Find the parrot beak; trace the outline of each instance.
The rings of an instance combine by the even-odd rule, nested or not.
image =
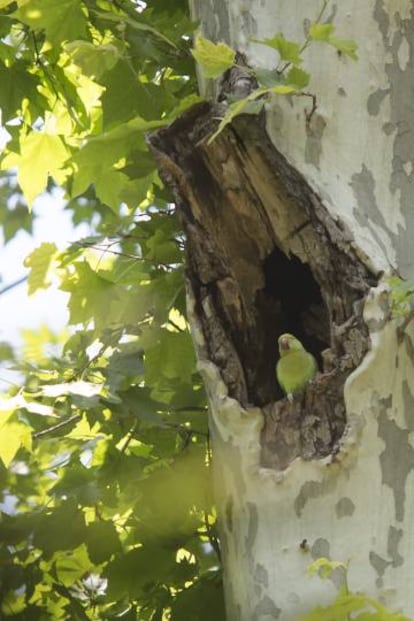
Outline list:
[[[289,350],[289,343],[288,339],[284,338],[283,338],[279,340],[279,344],[281,349],[284,350]]]

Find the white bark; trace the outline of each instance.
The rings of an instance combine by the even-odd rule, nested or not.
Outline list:
[[[363,315],[370,331],[371,349],[358,369],[348,379],[345,392],[348,427],[337,456],[307,463],[297,458],[284,473],[260,468],[260,432],[263,414],[258,409],[244,410],[228,395],[217,368],[208,361],[202,335],[194,317],[193,332],[211,404],[218,507],[221,519],[228,621],[292,621],[315,606],[330,601],[337,591],[335,580],[323,581],[305,576],[308,563],[321,556],[349,562],[349,584],[352,590],[363,591],[414,618],[414,541],[412,525],[414,520],[414,321],[399,337],[396,323],[389,318],[386,285],[380,284],[368,297]],[[279,98],[268,109],[268,130],[275,144],[324,199],[331,214],[346,222],[354,237],[355,248],[368,264],[388,273],[396,268],[403,277],[414,278],[414,208],[412,204],[414,171],[414,3],[409,0],[343,0],[328,7],[328,13],[336,27],[338,37],[357,40],[360,59],[356,63],[319,43],[310,48],[306,64],[312,76],[309,90],[317,95],[318,108],[307,130],[304,116],[305,98],[290,100]],[[304,40],[304,20],[316,17],[321,1],[267,0],[193,0],[193,14],[201,17],[204,34],[212,39],[223,40],[246,54],[251,64],[273,68],[277,59],[273,51],[248,41],[252,37],[262,39],[282,31],[288,39]]]

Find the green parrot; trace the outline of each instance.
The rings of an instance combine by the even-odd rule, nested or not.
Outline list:
[[[307,384],[314,378],[318,370],[317,363],[313,355],[306,351],[300,341],[291,334],[286,333],[279,336],[278,341],[280,358],[277,364],[276,369],[277,379],[281,387],[287,396],[289,400],[293,400],[293,395],[302,393],[305,389]]]

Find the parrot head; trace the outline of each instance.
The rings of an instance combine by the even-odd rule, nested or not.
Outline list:
[[[304,350],[302,343],[295,337],[289,333],[284,333],[278,338],[279,352],[280,356],[283,357],[292,352],[296,351],[300,351]]]

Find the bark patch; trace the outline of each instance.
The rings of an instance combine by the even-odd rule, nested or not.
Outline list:
[[[351,236],[341,223],[332,217],[307,182],[270,141],[261,117],[246,115],[238,118],[209,145],[208,140],[223,112],[222,104],[201,103],[195,106],[169,127],[159,131],[148,138],[164,182],[172,188],[185,233],[187,246],[187,281],[196,302],[196,313],[203,332],[206,350],[201,352],[219,368],[229,394],[244,407],[255,405],[263,408],[262,465],[282,470],[298,455],[308,460],[334,452],[346,424],[343,385],[348,375],[359,364],[367,349],[367,330],[362,320],[362,306],[366,293],[376,280],[353,250]],[[277,336],[286,331],[294,333],[316,357],[321,371],[302,399],[289,404],[276,382]]]

